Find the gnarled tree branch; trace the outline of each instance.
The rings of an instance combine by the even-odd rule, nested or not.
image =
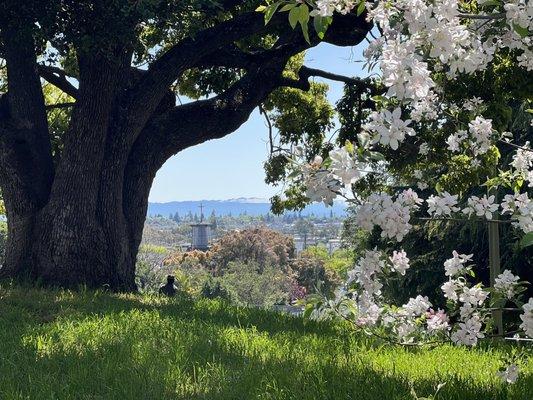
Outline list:
[[[78,90],[73,84],[68,81],[66,73],[61,69],[57,67],[52,66],[48,66],[40,64],[38,66],[38,70],[41,77],[51,84],[55,86],[62,91],[72,97],[76,98],[78,94]]]
[[[306,66],[302,66],[299,71],[299,77],[302,79],[307,79],[312,76],[317,77],[321,77],[330,80],[337,81],[356,86],[362,88],[367,88],[371,87],[371,79],[364,79],[356,77],[349,77],[342,75],[332,73],[318,69],[312,68]]]

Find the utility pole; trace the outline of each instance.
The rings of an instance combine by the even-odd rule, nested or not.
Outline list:
[[[500,247],[499,222],[497,222],[499,215],[496,211],[493,215],[494,221],[488,221],[488,228],[489,250],[490,281],[491,287],[494,287],[496,277],[501,273],[501,267],[500,260],[501,262]],[[492,316],[497,330],[497,334],[503,336],[504,332],[503,325],[503,316],[502,310],[492,310]],[[489,190],[489,195],[494,195],[497,201],[497,189],[493,188]]]

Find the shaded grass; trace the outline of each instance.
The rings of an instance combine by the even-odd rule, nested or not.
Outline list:
[[[382,345],[368,338],[356,336],[343,326],[331,324],[303,323],[301,319],[266,311],[232,307],[224,303],[205,300],[194,302],[183,299],[172,300],[156,297],[83,292],[50,291],[4,286],[0,288],[0,399],[349,399],[413,399],[411,388],[421,397],[433,394],[438,383],[447,383],[437,398],[462,400],[473,399],[533,399],[533,365],[529,363],[517,384],[510,386],[501,383],[495,374],[500,364],[499,358],[505,349],[500,345],[489,345],[472,350],[447,346],[417,351]]]

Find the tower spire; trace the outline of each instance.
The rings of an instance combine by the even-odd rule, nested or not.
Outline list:
[[[203,211],[203,207],[204,209],[203,203],[200,203],[200,207],[199,205],[200,211],[200,222],[203,222],[204,216]]]

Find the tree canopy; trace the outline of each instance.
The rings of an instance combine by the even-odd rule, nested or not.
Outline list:
[[[373,25],[357,14],[337,15],[328,20],[328,32],[311,30],[303,36],[284,15],[269,12],[267,25],[263,13],[256,11],[262,1],[84,0],[65,0],[27,1],[5,0],[0,5],[0,182],[5,201],[9,226],[8,253],[0,275],[18,278],[24,277],[64,286],[108,284],[115,289],[129,290],[134,288],[134,263],[140,241],[150,187],[157,171],[168,158],[186,148],[230,134],[246,121],[253,110],[259,107],[280,129],[282,143],[295,143],[302,134],[318,147],[331,120],[332,109],[325,99],[326,86],[310,81],[314,75],[351,82],[363,90],[368,82],[353,78],[341,77],[304,66],[302,52],[322,42],[351,47],[363,41]],[[271,161],[268,168],[270,180],[281,179],[280,166]]]

